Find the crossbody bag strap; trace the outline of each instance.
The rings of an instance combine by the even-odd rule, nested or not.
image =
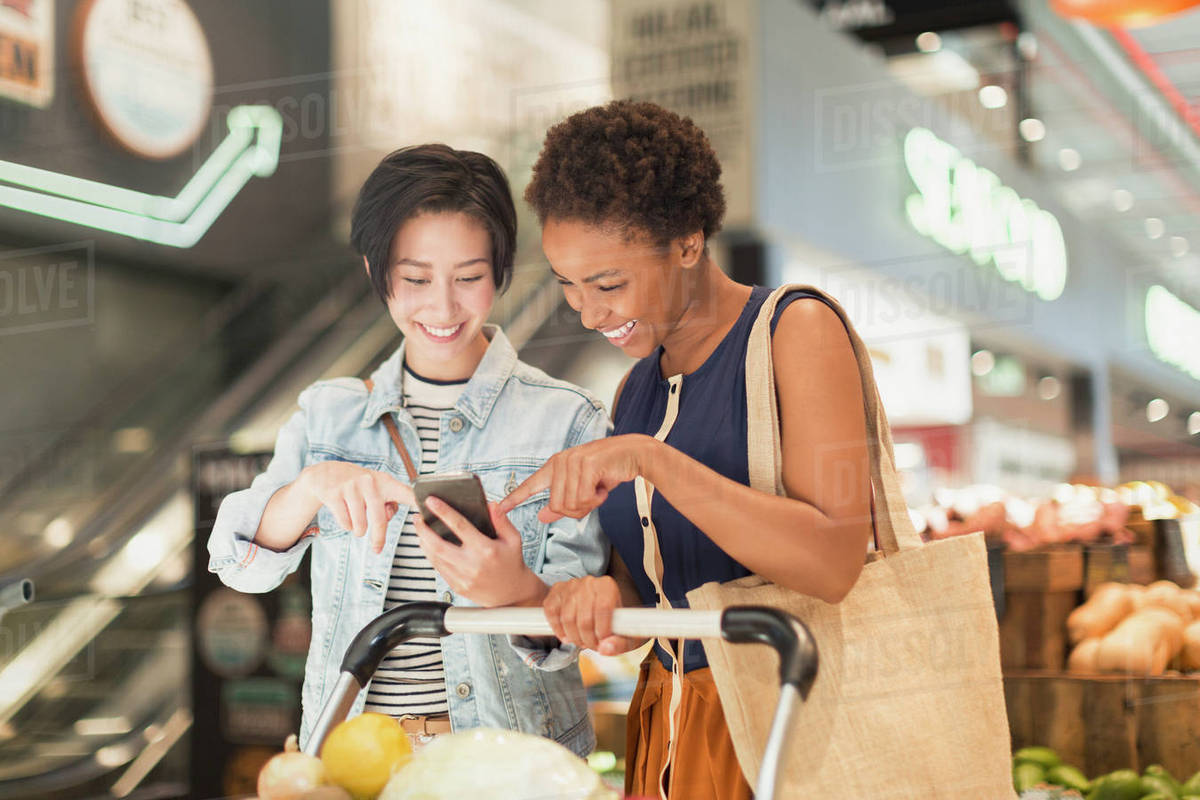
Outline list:
[[[410,480],[414,482],[419,474],[404,444],[394,417],[390,412],[383,415],[383,423],[402,460]],[[368,392],[373,391],[373,383],[372,379],[365,379],[364,383]]]

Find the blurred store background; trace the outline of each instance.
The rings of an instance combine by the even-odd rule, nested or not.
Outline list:
[[[295,727],[310,613],[304,575],[264,598],[223,591],[205,569],[204,538],[220,498],[255,475],[302,388],[320,377],[368,374],[399,342],[347,244],[349,209],[361,180],[385,152],[429,140],[492,153],[521,194],[546,128],[573,111],[619,96],[654,100],[692,117],[711,135],[724,165],[730,215],[714,249],[720,264],[745,283],[810,282],[838,296],[870,344],[914,516],[930,537],[983,528],[997,549],[1076,541],[1137,546],[1126,522],[1173,518],[1189,572],[1200,566],[1200,340],[1200,11],[1167,1],[665,0],[0,0],[0,599],[0,798],[213,797],[251,792],[258,767]],[[522,202],[516,279],[495,314],[528,361],[610,399],[628,360],[579,324],[541,258],[537,222]],[[632,661],[589,660],[602,745],[619,755]]]

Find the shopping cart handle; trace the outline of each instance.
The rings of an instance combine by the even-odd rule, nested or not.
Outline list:
[[[819,661],[815,641],[806,625],[789,614],[774,608],[762,606],[735,606],[723,610],[720,625],[722,638],[733,644],[759,643],[771,646],[779,654],[780,662],[779,670],[781,686],[792,685],[799,691],[802,699],[806,700],[817,675]]]
[[[414,637],[441,637],[447,635],[445,616],[450,604],[439,602],[411,602],[396,607],[378,616],[359,632],[348,648],[341,665],[341,673],[350,673],[361,687],[365,687],[387,654],[397,646]]]

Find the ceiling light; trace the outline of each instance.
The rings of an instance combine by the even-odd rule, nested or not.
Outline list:
[[[1016,41],[1017,47],[1021,55],[1027,60],[1033,60],[1037,58],[1038,52],[1038,41],[1036,35],[1029,31],[1023,31],[1018,36]]]
[[[154,439],[153,432],[146,428],[140,427],[118,429],[113,435],[113,447],[116,452],[124,454],[133,454],[149,452],[152,448]]]
[[[975,352],[971,357],[971,371],[976,377],[981,377],[991,372],[995,365],[995,357],[991,351],[985,349]]]
[[[1060,167],[1065,171],[1071,172],[1077,170],[1081,165],[1081,157],[1078,151],[1072,148],[1061,148],[1058,153],[1058,159]]]
[[[1189,244],[1188,240],[1180,236],[1172,236],[1169,241],[1169,244],[1172,255],[1178,258],[1183,257],[1189,250]]]
[[[1045,138],[1046,130],[1045,125],[1040,119],[1034,118],[1028,118],[1021,121],[1018,126],[1020,135],[1028,142],[1038,142]]]
[[[74,724],[74,730],[78,736],[114,736],[126,734],[132,730],[132,726],[128,718],[124,716],[115,716],[113,717],[99,717],[78,719]]]
[[[1200,434],[1200,411],[1197,411],[1190,414],[1187,419],[1187,431],[1189,435],[1196,435]]]
[[[1154,423],[1163,420],[1169,415],[1170,410],[1168,402],[1161,398],[1155,398],[1148,403],[1146,407],[1146,417],[1149,422]]]
[[[1144,224],[1146,235],[1151,239],[1158,239],[1162,237],[1165,231],[1165,223],[1159,218],[1151,217],[1145,219]]]
[[[1057,398],[1061,392],[1061,383],[1055,376],[1044,376],[1038,381],[1036,386],[1038,395],[1041,399],[1049,401]]]
[[[63,517],[58,517],[48,524],[43,532],[44,541],[53,549],[60,550],[70,544],[74,537],[75,532],[73,527],[69,521]]]
[[[104,747],[96,751],[93,757],[97,764],[108,769],[112,769],[128,762],[136,755],[128,744],[117,744]]]
[[[916,37],[916,43],[917,47],[921,52],[930,53],[935,52],[941,49],[942,45],[941,37],[935,32],[928,31],[920,34]]]
[[[978,95],[979,101],[985,108],[992,109],[998,109],[1004,107],[1007,103],[1008,98],[1007,93],[1003,87],[992,84],[980,88]]]
[[[1115,209],[1119,212],[1123,213],[1128,211],[1133,207],[1134,201],[1132,193],[1125,189],[1115,189],[1112,194],[1112,202]]]

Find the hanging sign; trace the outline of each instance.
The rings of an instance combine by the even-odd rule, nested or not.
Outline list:
[[[194,143],[208,122],[213,90],[213,68],[205,35],[194,13],[183,0],[88,0],[77,10],[73,40],[75,60],[80,71],[85,97],[105,129],[118,143],[136,155],[150,159],[167,159],[182,153]]]
[[[39,107],[46,107],[52,101],[54,90],[54,0],[0,0],[0,97]]]
[[[1185,302],[1160,285],[1154,285],[1147,290],[1144,307],[1145,330],[1150,350],[1157,358],[1200,380],[1200,349],[1196,348],[1200,340],[1200,311]]]
[[[995,174],[979,166],[925,128],[913,128],[904,139],[904,156],[906,167],[919,192],[907,198],[905,207],[908,220],[916,230],[955,253],[968,254],[981,266],[991,263],[1002,277],[1047,301],[1054,300],[1062,294],[1066,284],[1068,265],[1064,236],[1057,218],[1003,184]]]
[[[721,163],[721,179],[727,204],[725,224],[728,229],[754,221],[754,150],[756,139],[754,100],[759,64],[757,52],[757,4],[741,0],[613,0],[610,11],[612,96],[656,103],[690,119],[705,132]]]

